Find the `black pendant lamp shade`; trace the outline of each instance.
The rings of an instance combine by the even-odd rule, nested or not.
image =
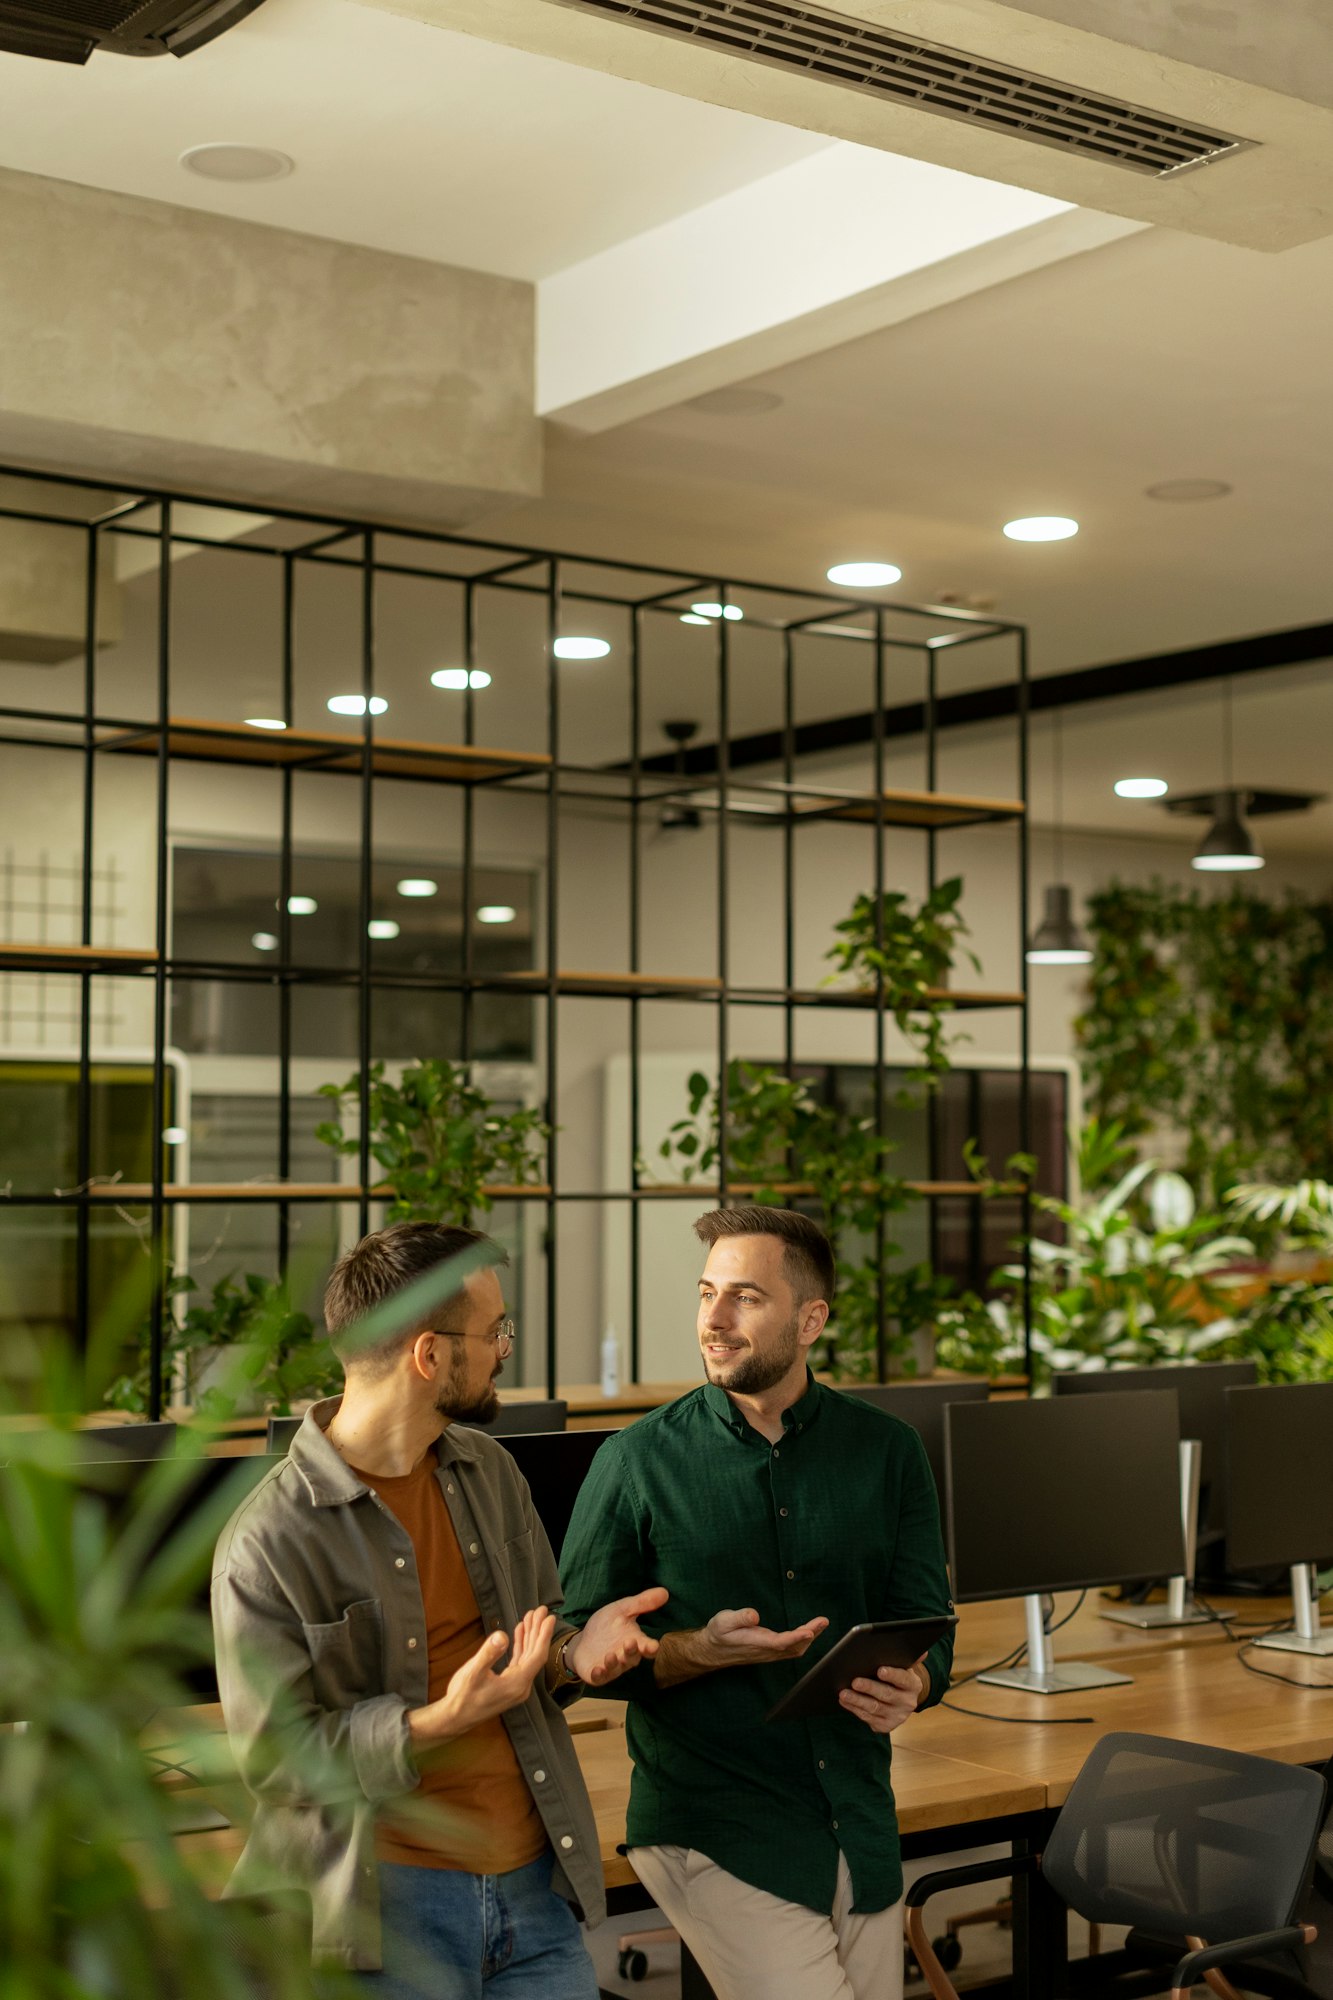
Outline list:
[[[1058,882],[1047,885],[1044,892],[1044,910],[1041,924],[1033,935],[1026,955],[1030,964],[1083,964],[1092,961],[1093,953],[1074,915],[1072,890],[1068,884]]]
[[[1244,807],[1248,802],[1248,794],[1233,789],[1219,791],[1214,800],[1214,818],[1192,858],[1192,867],[1203,872],[1240,872],[1257,870],[1265,865],[1264,857],[1244,815]]]

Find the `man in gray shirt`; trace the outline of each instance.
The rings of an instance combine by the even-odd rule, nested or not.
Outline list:
[[[243,1502],[217,1544],[212,1587],[220,1690],[230,1741],[257,1810],[229,1894],[297,1887],[310,1896],[315,1957],[363,1973],[369,2000],[595,2000],[597,1985],[574,1912],[593,1925],[604,1913],[603,1875],[593,1815],[560,1707],[587,1685],[602,1685],[657,1651],[636,1620],[666,1601],[660,1588],[603,1607],[578,1630],[558,1620],[561,1587],[549,1544],[510,1453],[459,1419],[485,1423],[499,1408],[493,1384],[514,1341],[497,1274],[505,1253],[471,1230],[408,1222],[368,1235],[338,1262],[326,1291],[325,1318],[346,1373],[345,1393],[312,1409],[285,1460]],[[452,1299],[369,1346],[355,1329],[376,1307],[463,1252],[476,1264]]]

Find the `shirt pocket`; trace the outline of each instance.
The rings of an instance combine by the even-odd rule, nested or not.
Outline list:
[[[349,1603],[341,1618],[327,1623],[302,1623],[309,1654],[316,1700],[325,1708],[348,1708],[371,1696],[384,1692],[383,1617],[381,1604],[373,1598]]]
[[[538,1604],[538,1585],[536,1555],[532,1529],[525,1529],[505,1541],[501,1549],[501,1569],[517,1614],[521,1615]]]

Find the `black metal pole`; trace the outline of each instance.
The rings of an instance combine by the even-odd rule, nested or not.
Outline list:
[[[358,1210],[359,1232],[368,1233],[372,1170],[370,1102],[372,1047],[372,992],[369,924],[372,912],[374,736],[372,707],[375,675],[375,534],[367,529],[362,538],[361,562],[362,582],[362,691],[364,706],[362,720],[358,924],[358,991],[359,1139],[358,1168],[360,1191]]]
[[[461,1058],[464,1068],[470,1072],[473,1055],[474,1021],[474,997],[471,983],[475,968],[474,944],[475,792],[473,784],[466,783],[463,796],[462,913],[462,963],[465,982],[462,993]],[[463,654],[468,680],[464,696],[464,744],[471,747],[475,739],[475,707],[471,676],[476,663],[476,619],[475,586],[470,580],[464,587],[463,609],[464,639]]]
[[[1030,921],[1029,898],[1030,837],[1028,809],[1030,776],[1029,763],[1030,678],[1027,631],[1020,628],[1016,635],[1018,655],[1018,698],[1017,702],[1019,794],[1024,809],[1018,821],[1020,966],[1023,1001],[1020,1013],[1019,1145],[1022,1152],[1030,1152],[1032,1140],[1030,1072],[1030,972],[1026,955]],[[1032,1264],[1031,1237],[1033,1210],[1030,1179],[1024,1175],[1021,1199],[1022,1279],[1024,1363],[1030,1394],[1032,1379]]]
[[[717,621],[718,754],[717,873],[718,928],[717,943],[718,1009],[718,1177],[720,1206],[729,1204],[730,1023],[729,1018],[729,845],[730,729],[730,621],[726,614],[731,602],[731,585],[723,585],[718,593],[722,612]]]
[[[557,1318],[558,1300],[558,1267],[555,1193],[558,1185],[558,975],[560,763],[560,705],[556,643],[560,630],[562,570],[559,561],[551,561],[548,571],[547,616],[548,730],[547,847],[546,920],[547,936],[546,1029],[547,1090],[546,1117],[550,1130],[547,1149],[546,1257],[545,1380],[548,1399],[556,1397],[558,1374]]]
[[[938,788],[938,669],[934,648],[926,647],[926,789],[933,794]],[[926,1100],[927,1180],[940,1180],[940,1087],[928,1088]],[[939,1267],[939,1205],[932,1197],[927,1204],[929,1257],[932,1271]],[[933,894],[938,882],[938,830],[932,823],[927,834],[927,891]]]
[[[281,830],[280,837],[278,1031],[279,1079],[277,1170],[279,1181],[284,1184],[291,1178],[291,1089],[293,993],[291,957],[292,936],[290,902],[293,891],[293,773],[289,764],[284,764],[281,775]],[[287,553],[282,566],[282,718],[288,730],[294,725],[294,557]],[[290,1258],[291,1215],[288,1202],[278,1203],[278,1276],[285,1280]]]
[[[794,1006],[792,995],[795,982],[795,804],[790,790],[784,801],[783,839],[784,936],[783,941],[784,1029],[784,1072],[789,1081],[794,1073]],[[783,632],[783,781],[789,788],[795,785],[794,657],[795,635],[789,627]],[[794,1163],[788,1153],[788,1169]]]
[[[642,611],[636,607],[631,614],[630,690],[629,961],[631,974],[641,971],[641,783]],[[630,1204],[630,1274],[629,1376],[632,1383],[639,1382],[641,1366],[641,1274],[642,1254],[641,1203]],[[641,1001],[637,992],[630,997],[630,1108],[631,1189],[639,1191],[639,1159],[641,1143]]]
[[[95,819],[95,770],[96,656],[100,542],[95,522],[87,530],[85,615],[83,769],[80,943],[91,948],[94,904]],[[91,1058],[92,1014],[92,970],[85,964],[80,976],[76,1159],[76,1184],[83,1192],[76,1218],[76,1340],[85,1349],[90,1338],[91,1252],[91,1210],[85,1194],[92,1170],[91,1151],[92,1097]]]
[[[156,877],[153,1060],[151,1127],[151,1227],[152,1286],[150,1312],[150,1363],[149,1420],[161,1418],[167,1259],[165,1186],[166,1054],[168,997],[167,964],[169,941],[169,780],[172,516],[171,501],[161,502],[158,542],[159,552],[157,650]]]
[[[875,932],[878,963],[875,981],[874,1037],[875,1041],[874,1082],[875,1131],[882,1140],[885,1130],[885,995],[883,974],[885,861],[884,836],[884,612],[875,610],[873,764],[876,807],[874,822],[874,864]],[[882,1384],[888,1376],[888,1354],[886,1315],[887,1299],[884,1268],[886,1231],[882,1202],[877,1202],[875,1224],[876,1288],[876,1380]]]

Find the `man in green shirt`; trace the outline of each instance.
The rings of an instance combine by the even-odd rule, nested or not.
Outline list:
[[[628,1697],[627,1734],[634,1765],[627,1835],[638,1877],[694,1953],[720,2000],[896,2000],[902,1983],[901,1864],[890,1773],[890,1732],[946,1692],[953,1649],[946,1638],[910,1670],[886,1669],[842,1694],[839,1715],[767,1726],[767,1710],[848,1627],[868,1620],[946,1614],[952,1610],[934,1484],[922,1443],[910,1426],[814,1382],[806,1358],[825,1327],[834,1290],[834,1257],[824,1232],[796,1212],[750,1207],[711,1211],[694,1224],[709,1253],[699,1287],[698,1333],[708,1383],[608,1440],[581,1490],[562,1555],[566,1615],[576,1625],[607,1600],[662,1585],[670,1601],[643,1624],[661,1641],[657,1655],[607,1690]]]

